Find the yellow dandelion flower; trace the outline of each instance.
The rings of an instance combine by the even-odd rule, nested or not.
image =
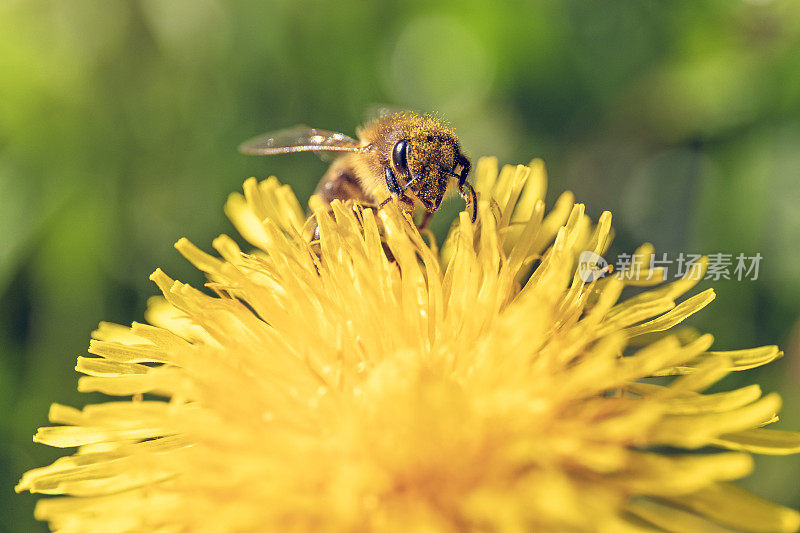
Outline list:
[[[41,428],[33,440],[55,447],[77,447],[76,453],[24,474],[16,489],[61,496],[39,500],[35,515],[59,531],[396,531],[795,531],[800,525],[799,513],[762,500],[729,483],[751,472],[751,453],[779,454],[800,452],[800,434],[763,428],[776,419],[781,399],[754,386],[709,395],[702,392],[727,373],[764,364],[782,355],[776,346],[729,352],[711,351],[712,337],[674,327],[715,298],[710,290],[683,299],[705,267],[701,260],[684,278],[619,301],[623,287],[635,281],[612,275],[586,284],[576,272],[576,257],[586,249],[602,255],[612,238],[609,212],[594,225],[569,193],[562,195],[546,217],[543,203],[546,181],[542,163],[499,169],[496,159],[480,160],[475,184],[481,198],[477,225],[463,212],[440,250],[391,205],[377,212],[334,203],[332,214],[317,208],[320,241],[315,249],[301,236],[305,217],[292,191],[274,179],[245,181],[244,194],[230,197],[225,211],[256,252],[245,253],[226,235],[214,240],[217,258],[181,239],[176,249],[208,276],[211,295],[174,280],[158,269],[151,277],[165,296],[151,301],[144,323],[127,327],[103,323],[93,335],[88,357],[78,358],[79,390],[118,396],[120,400],[75,409],[53,404],[49,417],[56,426]],[[638,250],[646,265],[652,246]],[[646,285],[662,278],[655,270]]]

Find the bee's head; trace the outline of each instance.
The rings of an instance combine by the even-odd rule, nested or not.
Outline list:
[[[405,179],[406,186],[425,208],[429,212],[434,212],[439,208],[449,184],[456,179],[460,188],[465,181],[470,169],[470,162],[461,152],[456,137],[448,129],[419,127],[412,130],[408,136],[395,143],[392,149],[392,164],[396,173]]]

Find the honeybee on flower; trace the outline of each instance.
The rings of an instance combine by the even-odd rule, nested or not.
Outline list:
[[[451,129],[432,116],[407,111],[382,114],[358,130],[359,141],[339,132],[299,126],[261,135],[241,144],[240,151],[252,155],[269,155],[308,151],[342,153],[334,161],[320,182],[315,193],[327,206],[334,200],[352,200],[365,207],[381,207],[394,197],[404,210],[411,213],[420,208],[424,213],[419,227],[426,228],[432,214],[438,210],[451,182],[455,181],[458,192],[466,202],[473,222],[477,215],[477,200],[474,189],[467,180],[472,164],[462,152],[457,138]]]

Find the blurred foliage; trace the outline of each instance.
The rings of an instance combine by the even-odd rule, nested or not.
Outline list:
[[[495,154],[505,162],[527,162],[533,155],[545,158],[551,178],[550,199],[565,188],[573,189],[595,218],[606,208],[614,211],[617,237],[613,252],[629,252],[646,239],[663,252],[763,254],[758,281],[715,283],[719,300],[697,318],[694,324],[715,334],[720,349],[780,343],[788,356],[769,367],[728,378],[728,386],[756,380],[785,396],[782,427],[800,428],[800,332],[794,322],[800,313],[800,61],[800,5],[794,1],[476,2],[431,3],[181,0],[6,0],[0,3],[0,403],[0,469],[3,527],[31,531],[34,496],[15,496],[10,489],[24,470],[52,460],[58,453],[30,443],[35,428],[44,424],[51,401],[82,406],[88,398],[75,392],[74,357],[85,352],[90,332],[101,319],[125,323],[141,319],[147,298],[156,291],[146,278],[158,265],[177,278],[197,284],[203,280],[170,247],[182,235],[205,247],[220,232],[233,232],[222,213],[222,202],[247,176],[277,175],[305,198],[313,189],[326,164],[307,154],[260,159],[238,156],[235,145],[256,133],[302,123],[351,133],[376,103],[439,112],[454,125],[470,155]],[[798,508],[798,458],[765,458],[745,484],[763,496]],[[450,215],[442,214],[434,227],[441,232]],[[449,214],[461,208],[457,199],[446,207]]]

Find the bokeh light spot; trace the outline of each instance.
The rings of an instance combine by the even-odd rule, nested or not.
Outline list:
[[[486,96],[490,87],[494,68],[484,46],[473,32],[452,18],[434,16],[417,18],[403,29],[392,50],[387,82],[387,89],[397,102],[419,109],[432,107],[444,113],[463,113],[465,109],[476,107]]]

